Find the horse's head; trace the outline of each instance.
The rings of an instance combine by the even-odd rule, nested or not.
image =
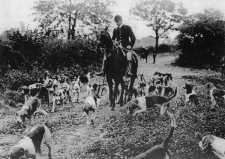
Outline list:
[[[98,32],[97,33],[97,38],[98,42],[101,47],[110,48],[114,47],[113,46],[113,42],[109,33],[105,28],[104,30],[102,30]]]

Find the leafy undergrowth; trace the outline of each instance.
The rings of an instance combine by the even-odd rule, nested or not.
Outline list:
[[[104,101],[97,113],[95,124],[94,126],[86,126],[86,118],[81,118],[81,109],[82,104],[74,104],[73,106],[64,108],[58,108],[56,113],[51,113],[46,117],[41,115],[33,119],[31,124],[33,125],[37,123],[47,123],[51,130],[53,135],[53,142],[52,146],[54,159],[111,159],[121,159],[130,158],[148,149],[154,145],[162,142],[168,135],[170,128],[170,121],[168,116],[159,116],[159,108],[154,108],[147,112],[140,114],[135,117],[128,116],[125,112],[126,107],[119,109],[118,107],[115,112],[111,112],[108,107],[106,101]],[[210,81],[224,89],[224,83],[216,77],[207,77],[185,76],[183,80],[191,82],[197,85],[197,91],[200,103],[200,106],[190,105],[186,107],[184,105],[184,90],[179,89],[176,99],[173,101],[169,110],[175,112],[178,125],[170,142],[169,147],[173,159],[216,159],[212,154],[202,154],[198,147],[198,143],[194,133],[199,132],[204,135],[210,133],[225,138],[225,125],[224,121],[225,117],[225,106],[222,102],[220,106],[213,110],[210,109],[210,103],[205,89],[204,84]],[[1,113],[0,120],[0,133],[7,138],[14,136],[19,139],[26,127],[19,126],[15,121],[15,115],[13,112]],[[8,144],[4,144],[4,143],[0,134],[0,152],[2,147],[8,148],[19,140],[14,139]],[[4,150],[0,155],[2,158],[7,156],[8,151]],[[179,88],[185,83],[181,80],[177,82]],[[50,107],[44,107],[49,113]]]
[[[110,119],[105,122],[103,126],[105,131],[105,140],[100,140],[95,142],[90,146],[85,154],[87,158],[130,158],[148,149],[154,145],[162,142],[168,135],[170,128],[169,117],[160,117],[157,109],[153,109],[134,118],[130,118],[126,115],[115,116],[111,116]],[[173,159],[215,159],[214,154],[205,154],[200,151],[198,147],[198,141],[195,135],[199,131],[202,135],[209,134],[213,134],[225,138],[225,125],[224,121],[225,117],[225,105],[221,103],[219,107],[213,110],[210,109],[210,104],[206,90],[203,84],[211,82],[217,81],[216,85],[223,85],[222,81],[212,77],[205,78],[203,83],[197,78],[191,77],[191,81],[197,85],[199,101],[201,102],[200,106],[190,105],[186,107],[184,105],[184,98],[180,95],[177,98],[176,103],[170,110],[175,112],[178,126],[170,143],[170,149]],[[180,94],[183,94],[181,91]]]

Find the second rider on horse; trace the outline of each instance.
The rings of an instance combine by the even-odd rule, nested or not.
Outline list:
[[[128,25],[123,24],[123,21],[121,16],[120,15],[116,15],[114,18],[114,20],[118,27],[114,29],[113,33],[112,40],[118,43],[121,47],[123,51],[126,55],[128,61],[127,74],[127,75],[131,77],[132,76],[137,76],[133,74],[132,75],[131,68],[131,61],[132,53],[133,53],[132,49],[135,43],[136,39],[136,38],[133,32],[131,27]],[[111,52],[110,50],[106,50],[107,53],[104,54],[102,69],[102,72],[96,74],[100,76],[105,75],[106,71],[107,63],[107,61],[110,56]],[[110,36],[107,31],[108,30],[104,30],[108,35],[109,36]]]

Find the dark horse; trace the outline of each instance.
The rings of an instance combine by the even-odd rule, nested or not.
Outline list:
[[[109,98],[111,110],[114,110],[115,106],[115,101],[119,90],[118,89],[119,83],[121,86],[121,90],[119,98],[119,103],[121,107],[124,103],[124,98],[123,100],[125,88],[125,83],[123,78],[125,75],[127,70],[128,62],[127,58],[124,54],[123,48],[122,48],[114,44],[108,32],[104,31],[103,31],[98,35],[98,39],[100,43],[100,44],[108,54],[110,51],[110,56],[108,57],[106,71],[106,77],[109,88]],[[130,82],[128,92],[129,90],[128,96],[128,100],[130,100],[132,96],[131,92],[132,92],[133,87],[136,77],[138,65],[138,59],[136,54],[132,54],[131,59],[132,59],[131,63],[131,67],[130,70],[133,75],[134,73],[134,76],[130,77]]]

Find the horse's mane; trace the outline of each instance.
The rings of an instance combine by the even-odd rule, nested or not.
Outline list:
[[[107,31],[102,31],[100,34],[100,41],[102,44],[103,45],[107,48],[112,49],[114,45],[112,39],[110,35]]]

